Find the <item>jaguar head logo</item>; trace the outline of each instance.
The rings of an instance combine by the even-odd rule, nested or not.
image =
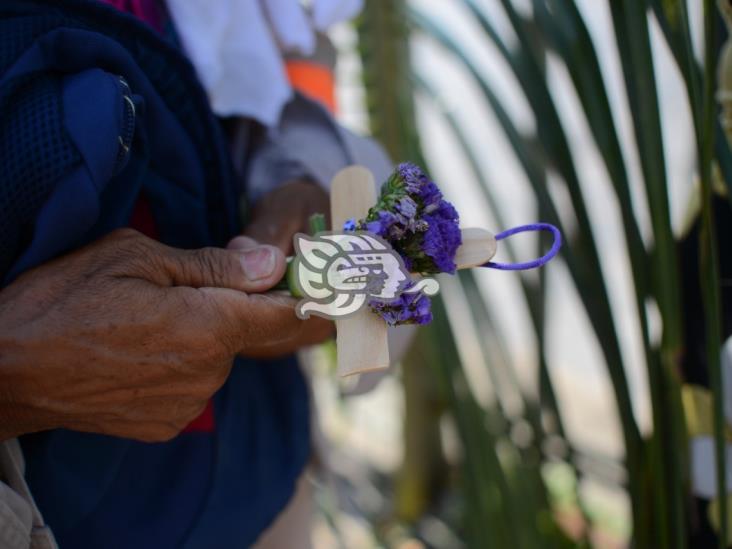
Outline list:
[[[400,255],[384,240],[372,234],[363,232],[350,232],[342,234],[330,234],[324,233],[314,236],[299,234],[295,236],[296,262],[295,266],[297,284],[304,297],[298,304],[296,311],[299,318],[306,318],[311,314],[331,318],[344,317],[357,311],[370,300],[389,302],[399,297],[410,278]]]

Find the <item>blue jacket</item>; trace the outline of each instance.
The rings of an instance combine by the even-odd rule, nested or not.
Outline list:
[[[183,248],[222,245],[239,231],[238,204],[241,191],[235,184],[224,136],[188,61],[178,51],[137,20],[91,0],[4,0],[0,5],[0,281],[6,286],[23,272],[127,224],[140,191],[148,198],[161,242]],[[277,364],[238,360],[228,381],[214,399],[215,431],[186,433],[167,443],[147,444],[118,438],[60,430],[22,437],[27,463],[27,477],[41,510],[63,548],[156,548],[179,547],[232,548],[250,546],[286,504],[310,451],[306,384],[292,358]]]

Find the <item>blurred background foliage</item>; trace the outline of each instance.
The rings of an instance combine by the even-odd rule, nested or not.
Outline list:
[[[505,180],[486,169],[486,158],[495,153],[473,137],[460,110],[465,107],[449,88],[447,78],[429,62],[416,63],[411,49],[416,40],[426,41],[462,72],[498,125],[531,191],[536,218],[560,226],[566,240],[557,269],[565,270],[596,344],[609,381],[622,444],[621,455],[607,455],[577,444],[566,428],[567,413],[553,384],[548,307],[562,307],[552,298],[545,271],[516,274],[521,304],[528,312],[531,342],[536,348],[528,381],[500,334],[503,312],[486,298],[480,273],[466,272],[442,281],[442,298],[435,302],[435,322],[421,331],[398,372],[403,446],[396,473],[372,472],[366,484],[383,498],[363,499],[364,488],[351,492],[351,503],[370,526],[370,541],[341,541],[333,503],[323,489],[321,506],[338,544],[346,546],[513,548],[615,546],[666,548],[689,546],[696,519],[689,479],[688,439],[682,402],[685,308],[681,257],[669,199],[671,176],[660,99],[663,92],[652,41],[661,40],[684,88],[694,134],[688,138],[695,165],[686,180],[690,217],[699,225],[698,257],[692,258],[703,303],[707,378],[711,389],[717,457],[724,455],[724,425],[720,352],[722,336],[714,197],[732,184],[732,166],[728,145],[717,119],[716,66],[726,28],[712,0],[591,0],[609,14],[622,76],[620,91],[611,89],[592,32],[575,0],[440,0],[460,10],[485,40],[477,45],[419,1],[370,0],[356,25],[357,49],[370,130],[396,161],[413,160],[434,172],[435,158],[424,152],[417,112],[422,103],[439,119],[470,177],[471,192],[487,207],[497,232],[513,219],[500,198]],[[643,377],[647,380],[648,426],[642,425],[628,373],[633,369],[624,350],[627,318],[619,317],[611,293],[616,282],[604,262],[603,226],[592,208],[593,182],[583,181],[578,153],[568,132],[567,112],[552,87],[549,70],[562,73],[575,98],[573,116],[585,118],[595,156],[606,173],[619,221],[622,252],[630,273],[631,310]],[[532,116],[532,124],[520,124],[482,61],[490,54],[502,60]],[[581,486],[589,480],[626,494],[628,516],[617,516],[585,498]],[[527,248],[501,244],[504,259],[540,254],[549,243],[537,237]],[[629,132],[620,128],[612,99],[620,93],[630,113]],[[703,48],[696,48],[689,7],[698,12]],[[719,539],[727,539],[726,498],[720,498]],[[499,32],[492,16],[497,7],[509,33]],[[724,459],[717,459],[717,479],[726,478]],[[487,393],[476,389],[474,379],[486,379]],[[444,188],[453,183],[437,179]]]

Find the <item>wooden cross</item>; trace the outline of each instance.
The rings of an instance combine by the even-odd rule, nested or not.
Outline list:
[[[384,320],[367,308],[363,308],[348,318],[336,321],[337,341],[338,372],[340,376],[346,376],[384,369],[389,367],[390,362],[388,349],[387,326]],[[333,179],[331,189],[331,211],[332,227],[337,231],[349,219],[363,219],[367,214],[369,209],[376,204],[378,193],[374,178],[369,170],[360,166],[351,166],[338,173]],[[461,230],[463,243],[457,251],[455,262],[458,269],[476,267],[489,261],[496,253],[497,243],[493,235],[486,230],[475,228]]]

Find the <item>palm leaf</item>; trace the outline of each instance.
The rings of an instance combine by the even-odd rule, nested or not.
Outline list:
[[[528,73],[527,65],[539,70],[535,63],[527,62],[527,54],[511,54],[486,19],[476,10],[476,18],[489,36],[497,42],[498,49],[506,56],[524,89],[528,86],[541,89],[542,93],[534,91],[528,102],[535,108],[543,107],[536,115],[537,120],[555,120],[550,129],[540,132],[540,143],[549,150],[545,153],[536,150],[528,139],[518,131],[485,78],[477,69],[477,65],[460,43],[455,39],[437,22],[418,10],[413,10],[412,17],[418,27],[439,43],[461,63],[478,85],[496,117],[526,174],[539,201],[546,209],[546,220],[555,224],[568,234],[554,206],[545,184],[545,165],[543,161],[547,156],[556,157],[555,150],[563,159],[561,165],[569,176],[573,208],[578,216],[577,223],[579,230],[569,238],[563,254],[606,358],[616,397],[627,449],[628,470],[631,477],[640,471],[641,440],[633,414],[629,390],[616,330],[613,324],[609,301],[588,216],[563,130],[558,122],[558,116],[543,78],[536,74]],[[630,481],[631,491],[641,484],[637,478]]]

